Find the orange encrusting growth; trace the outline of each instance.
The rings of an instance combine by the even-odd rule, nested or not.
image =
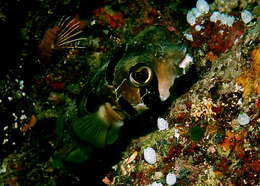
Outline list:
[[[37,121],[37,119],[35,115],[32,115],[30,120],[27,124],[20,128],[21,133],[22,132],[26,132],[32,128],[33,127],[34,127]]]
[[[252,59],[251,66],[250,68],[245,70],[236,80],[236,82],[244,88],[243,97],[247,97],[251,95],[251,94],[255,94],[259,95],[260,93],[260,44],[258,44],[257,48],[256,48],[253,50],[251,55]]]

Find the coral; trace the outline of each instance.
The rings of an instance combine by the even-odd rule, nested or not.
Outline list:
[[[252,51],[251,56],[252,58],[250,68],[245,68],[241,75],[236,79],[236,82],[244,88],[243,96],[245,97],[249,97],[252,94],[260,95],[260,44],[258,44],[258,46]]]

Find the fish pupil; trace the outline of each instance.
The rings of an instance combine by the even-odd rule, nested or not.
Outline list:
[[[133,76],[134,80],[138,82],[139,83],[145,83],[147,80],[149,76],[149,74],[148,70],[144,68],[145,69],[143,69],[140,71],[134,72]]]

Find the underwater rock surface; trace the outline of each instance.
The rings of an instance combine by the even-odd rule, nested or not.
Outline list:
[[[91,3],[81,0],[35,1],[33,7],[27,2],[22,0],[13,2],[0,2],[0,26],[9,33],[0,36],[5,47],[3,59],[8,59],[8,68],[1,68],[0,81],[0,150],[0,186],[5,185],[140,185],[253,185],[259,184],[260,164],[259,150],[260,76],[260,44],[259,2],[254,0],[246,1],[208,1],[204,0],[184,1],[169,0],[165,1],[114,1],[110,0]]]

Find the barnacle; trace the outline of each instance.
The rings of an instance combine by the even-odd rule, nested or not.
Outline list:
[[[49,62],[53,53],[54,50],[65,49],[71,49],[80,48],[82,47],[78,46],[78,41],[84,40],[86,38],[77,38],[82,31],[82,30],[86,25],[82,22],[80,21],[78,17],[76,17],[72,19],[69,18],[71,17],[65,17],[60,20],[60,21],[57,26],[55,26],[52,28],[47,30],[44,35],[43,39],[39,45],[40,54],[42,61],[47,62]]]

